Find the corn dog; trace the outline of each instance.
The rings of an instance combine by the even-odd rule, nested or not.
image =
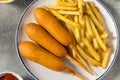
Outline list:
[[[52,53],[59,57],[64,57],[67,53],[66,49],[60,44],[50,35],[40,26],[38,24],[32,23],[30,23],[25,26],[25,31],[29,38],[38,43],[43,47]]]
[[[65,71],[73,75],[78,77],[83,80],[87,80],[86,79],[85,77],[81,75],[76,73],[67,67],[65,66],[64,62],[54,55],[42,48],[34,43],[33,43],[29,41],[25,41],[20,43],[18,49],[19,47],[20,54],[24,57],[30,60],[42,65],[43,66],[56,71]]]
[[[40,47],[33,43],[28,41],[23,41],[25,42],[21,42],[19,45],[19,50],[21,55],[26,58],[30,59],[32,61],[40,63],[40,64],[45,66],[46,67],[56,71],[60,71],[64,69],[65,67],[64,63],[58,58],[53,55]],[[53,62],[54,61],[56,62]]]
[[[57,20],[50,12],[42,8],[36,8],[34,12],[34,16],[36,20],[38,23],[39,24],[46,30],[58,41],[62,44],[66,46],[70,45],[72,43],[72,39],[69,33],[68,31],[67,33],[67,31]]]

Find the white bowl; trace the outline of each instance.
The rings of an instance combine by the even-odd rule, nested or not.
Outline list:
[[[18,74],[14,72],[8,71],[3,71],[5,72],[0,72],[0,77],[4,76],[5,74],[10,73],[11,74],[19,80],[23,80],[21,76]]]

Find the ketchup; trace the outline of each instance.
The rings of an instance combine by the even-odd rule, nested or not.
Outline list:
[[[18,80],[16,77],[9,73],[5,74],[4,76],[0,77],[0,80]]]

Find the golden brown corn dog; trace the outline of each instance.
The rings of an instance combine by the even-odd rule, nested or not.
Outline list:
[[[72,71],[72,70],[65,66],[64,62],[54,55],[42,48],[36,44],[32,42],[28,41],[25,41],[20,43],[18,48],[19,48],[20,53],[23,57],[28,59],[39,64],[41,64],[41,65],[53,70],[58,71],[65,71],[69,73],[82,79],[82,80],[86,80],[86,78]]]
[[[41,45],[41,46],[55,55],[59,57],[65,57],[73,62],[78,65],[82,68],[90,73],[92,73],[88,70],[87,69],[87,68],[81,64],[79,63],[67,54],[67,52],[65,48],[58,42],[49,34],[40,26],[34,23],[30,23],[26,25],[25,30],[25,31],[29,38]]]
[[[59,71],[64,70],[65,66],[63,62],[58,58],[53,55],[47,51],[40,47],[34,43],[27,41],[23,41],[25,42],[21,42],[19,45],[19,50],[21,55],[26,58],[31,60],[32,61],[37,62],[42,65],[44,65],[44,66],[53,70]]]
[[[30,23],[26,25],[25,30],[25,31],[29,38],[38,43],[43,47],[52,53],[59,57],[63,57],[66,56],[67,52],[65,48],[59,43],[50,35],[46,32],[48,31],[45,31],[42,27],[37,24],[34,23]]]
[[[57,40],[62,44],[66,46],[68,46],[72,43],[72,39],[69,33],[69,32],[66,31],[66,30],[57,20],[50,12],[42,8],[36,8],[34,12],[34,16],[35,18],[38,23],[39,24],[46,30]]]

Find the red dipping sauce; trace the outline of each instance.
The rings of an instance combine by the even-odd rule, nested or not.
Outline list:
[[[16,77],[9,73],[6,73],[6,74],[0,77],[0,80],[18,80]]]

